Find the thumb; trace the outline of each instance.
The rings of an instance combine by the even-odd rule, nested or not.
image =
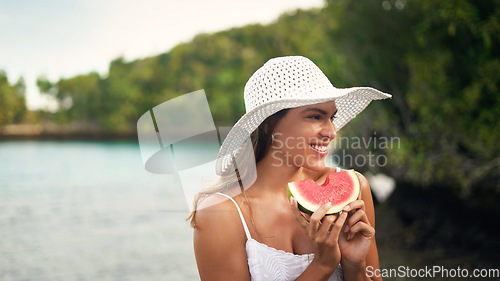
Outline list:
[[[298,204],[297,200],[293,197],[290,197],[290,201],[292,212],[296,220],[300,223],[302,227],[306,230],[309,224],[309,221],[302,212],[298,209]]]

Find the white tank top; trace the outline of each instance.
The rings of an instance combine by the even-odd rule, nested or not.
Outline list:
[[[250,276],[252,281],[265,281],[269,280],[278,281],[287,281],[295,280],[307,267],[312,261],[314,257],[314,254],[307,254],[299,255],[270,247],[265,244],[259,242],[251,237],[249,230],[241,211],[234,199],[227,195],[222,193],[217,193],[230,199],[235,204],[242,222],[247,239],[245,247],[246,247],[247,259]],[[343,273],[340,263],[334,272],[330,277],[328,281],[343,281]]]

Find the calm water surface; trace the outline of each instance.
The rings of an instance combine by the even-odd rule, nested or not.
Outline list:
[[[160,175],[148,173],[143,167],[137,142],[86,142],[25,141],[21,142],[0,142],[0,280],[65,280],[199,280],[197,273],[192,246],[192,231],[185,219],[188,214],[188,209],[178,177],[173,175]]]

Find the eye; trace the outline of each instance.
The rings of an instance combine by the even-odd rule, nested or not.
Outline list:
[[[320,115],[311,115],[313,116],[309,116],[309,118],[316,120],[319,120],[320,119]]]
[[[335,118],[337,118],[336,115],[332,115],[330,118],[331,121],[334,121]]]

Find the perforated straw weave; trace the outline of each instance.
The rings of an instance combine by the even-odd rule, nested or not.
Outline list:
[[[277,57],[269,60],[251,76],[244,89],[244,96],[246,112],[231,129],[220,148],[216,162],[216,173],[221,176],[231,164],[233,159],[239,151],[242,144],[249,138],[251,133],[268,117],[282,109],[291,108],[320,103],[334,100],[338,111],[334,123],[337,131],[363,110],[373,100],[390,98],[390,95],[369,87],[335,88],[319,68],[310,60],[301,56]]]

